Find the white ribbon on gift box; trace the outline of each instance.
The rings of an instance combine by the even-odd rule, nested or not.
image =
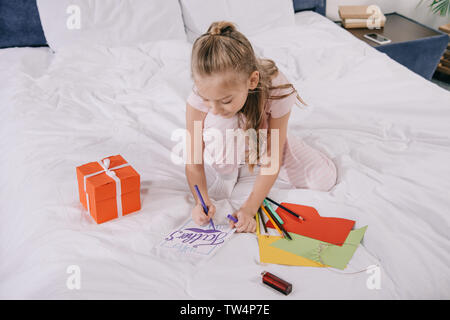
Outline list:
[[[86,187],[86,183],[87,179],[93,176],[100,174],[104,172],[114,180],[116,185],[116,193],[117,209],[117,213],[118,217],[123,216],[123,211],[121,197],[121,181],[113,170],[117,170],[121,168],[129,166],[129,162],[109,169],[110,163],[110,159],[107,158],[102,161],[97,161],[103,169],[103,170],[84,176],[84,190],[86,194],[87,211],[90,215],[91,213],[89,202],[89,196]]]

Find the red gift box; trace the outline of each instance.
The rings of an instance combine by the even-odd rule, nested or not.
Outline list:
[[[80,201],[93,218],[98,223],[102,223],[122,216],[140,210],[141,206],[140,199],[140,175],[119,155],[115,155],[98,161],[85,164],[76,168],[79,192]]]

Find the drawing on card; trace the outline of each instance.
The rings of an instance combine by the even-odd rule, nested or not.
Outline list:
[[[224,244],[235,231],[235,228],[231,229],[228,224],[216,225],[214,229],[211,228],[210,224],[203,226],[198,226],[190,219],[180,227],[168,234],[163,241],[159,245],[161,249],[171,249],[174,253],[182,255],[197,255],[210,256],[220,247]]]

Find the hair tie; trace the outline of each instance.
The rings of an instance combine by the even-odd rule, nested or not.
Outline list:
[[[222,34],[216,33],[207,32],[203,34],[199,37],[208,36],[227,36]]]

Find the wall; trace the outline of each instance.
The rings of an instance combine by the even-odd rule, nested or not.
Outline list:
[[[395,2],[397,6],[397,12],[419,22],[436,29],[440,26],[446,24],[450,23],[450,17],[449,15],[442,17],[438,14],[433,14],[427,5],[431,2],[429,1],[423,1],[420,6],[416,8],[417,4],[421,1],[417,0],[396,0]]]
[[[450,23],[450,16],[441,17],[437,14],[433,14],[428,7],[429,0],[424,0],[418,8],[417,6],[421,0],[327,0],[326,16],[335,21],[340,20],[338,13],[338,6],[343,5],[366,5],[375,4],[379,6],[383,13],[397,12],[405,16],[435,29],[444,24]]]

